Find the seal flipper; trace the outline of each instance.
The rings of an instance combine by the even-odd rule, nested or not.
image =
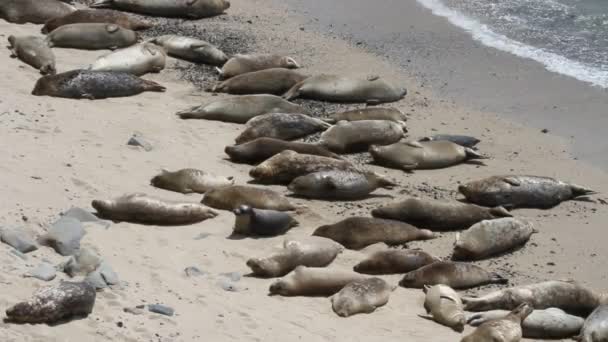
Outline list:
[[[290,89],[282,96],[284,99],[289,101],[293,99],[298,98],[300,95],[300,90],[306,80],[304,80],[301,82],[296,84]]]
[[[464,149],[465,149],[466,156],[468,160],[481,159],[488,159],[488,157],[484,156],[476,151],[470,148],[465,147]]]
[[[109,8],[113,6],[114,2],[114,0],[99,0],[95,2],[92,4],[88,6],[91,8]]]
[[[515,177],[508,176],[503,178],[503,181],[511,185],[512,186],[521,186],[521,182],[520,181],[515,178],[517,177]]]
[[[143,83],[143,86],[146,91],[163,92],[165,92],[167,88],[153,81],[147,80],[142,79]]]
[[[578,200],[580,198],[589,198],[586,196],[591,195],[598,194],[598,192],[588,188],[574,184],[570,184],[571,192],[572,190],[573,198],[574,200]]]
[[[505,206],[496,206],[498,207],[491,208],[489,209],[491,214],[496,216],[499,217],[513,217],[513,216],[506,208],[505,210]]]
[[[508,284],[509,280],[509,279],[504,277],[501,275],[497,273],[490,273],[491,277],[490,279],[490,283],[495,284]]]

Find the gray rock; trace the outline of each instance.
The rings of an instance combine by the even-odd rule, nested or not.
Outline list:
[[[12,249],[9,253],[23,260],[27,260],[27,256],[19,251],[15,249]]]
[[[227,279],[222,279],[217,282],[217,285],[224,290],[230,292],[239,292],[241,289],[235,284],[231,281]]]
[[[14,248],[22,253],[28,253],[38,249],[37,245],[33,238],[25,231],[21,229],[3,229],[0,233],[0,240],[4,243]]]
[[[86,282],[92,285],[97,290],[108,288],[108,285],[103,278],[103,277],[100,272],[95,271],[91,273],[83,280]]]
[[[201,233],[197,236],[193,238],[196,240],[201,240],[206,238],[212,235],[209,233]]]
[[[163,305],[159,304],[150,304],[152,305],[148,305],[148,310],[151,312],[160,314],[168,316],[173,316],[174,314],[174,309],[168,306]]]
[[[56,276],[56,268],[52,265],[47,262],[42,262],[42,263],[24,275],[26,277],[31,277],[45,281],[49,281],[53,280]]]
[[[134,133],[132,137],[129,140],[127,144],[132,146],[136,146],[141,147],[146,151],[151,151],[153,148],[152,144],[149,142],[138,133]]]
[[[199,268],[192,266],[190,267],[185,268],[184,273],[185,271],[186,276],[191,277],[203,276],[207,274],[207,272],[201,271]]]
[[[123,309],[124,312],[129,313],[135,315],[140,315],[144,313],[145,312],[141,309],[136,307],[127,307]]]
[[[84,209],[77,207],[72,207],[63,214],[64,217],[70,217],[78,220],[83,223],[87,223],[89,222],[98,224],[103,226],[107,229],[111,224],[111,222],[106,220],[102,220],[90,212]]]
[[[100,266],[101,260],[99,256],[93,252],[86,248],[82,248],[73,256],[68,260],[64,267],[64,272],[71,277],[79,275],[85,276],[94,271]]]
[[[85,233],[85,231],[80,221],[71,217],[62,217],[52,225],[47,233],[40,240],[41,244],[51,247],[58,253],[64,256],[74,255],[80,248],[80,242]]]
[[[107,261],[102,261],[97,269],[88,275],[85,280],[90,283],[98,289],[102,289],[110,287],[110,286],[119,284],[119,280],[118,276]]]
[[[230,273],[225,273],[219,274],[229,279],[234,282],[236,282],[240,281],[241,277],[241,274],[237,272],[228,272]]]

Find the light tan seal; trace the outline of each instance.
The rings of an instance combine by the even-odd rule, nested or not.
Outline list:
[[[138,76],[148,73],[157,73],[165,68],[166,59],[166,55],[163,49],[154,44],[144,43],[125,48],[100,57],[89,66],[89,70],[102,71],[112,71],[129,73]]]
[[[299,222],[288,213],[282,211],[263,209],[259,209],[253,208],[247,205],[243,205],[233,210],[235,217],[235,223],[233,230],[233,235],[256,236],[274,236],[283,234],[290,229],[299,225]]]
[[[55,0],[2,0],[0,3],[0,18],[12,23],[22,24],[26,23],[43,24],[48,20],[61,17],[69,14],[77,10],[74,7],[63,2]]]
[[[608,305],[604,305],[597,307],[585,321],[582,327],[580,334],[576,339],[581,342],[601,342],[608,341]]]
[[[426,286],[422,287],[426,295],[425,296],[424,307],[427,313],[430,314],[432,319],[438,323],[449,327],[458,332],[463,332],[466,320],[462,302],[459,295],[451,287],[439,284],[440,285]]]
[[[252,94],[267,94],[280,95],[299,82],[307,78],[307,76],[293,70],[281,68],[272,68],[239,75],[223,81],[212,87],[211,92],[225,93],[241,95]]]
[[[50,46],[55,47],[93,50],[106,49],[112,50],[137,44],[138,38],[137,32],[123,28],[115,24],[93,23],[78,23],[76,24],[70,24],[62,26],[49,33],[46,39]]]
[[[164,35],[162,36],[153,38],[147,41],[149,42],[158,45],[164,48],[170,56],[192,62],[213,65],[221,65],[225,63],[227,59],[225,53],[213,45],[205,41],[199,39],[176,35]]]
[[[294,113],[270,113],[254,117],[248,121],[246,129],[234,140],[238,144],[245,143],[263,137],[274,138],[284,140],[294,140],[328,129],[331,125],[323,121],[304,114]]]
[[[197,223],[218,216],[216,212],[198,203],[176,202],[171,202],[159,199],[142,194],[125,195],[114,200],[93,200],[92,205],[100,217],[111,220],[160,225],[181,225]]]
[[[55,58],[54,54],[51,49],[43,38],[32,36],[16,36],[10,35],[8,39],[10,46],[9,48],[12,54],[11,57],[16,57],[25,63],[39,70],[41,74],[46,75],[50,74],[51,75],[56,73]]]
[[[214,189],[206,192],[202,201],[202,203],[210,207],[223,210],[232,210],[236,209],[242,205],[247,205],[254,208],[275,210],[282,211],[288,211],[295,210],[297,207],[290,203],[287,198],[272,190],[249,186],[239,185],[231,185]]]
[[[350,153],[367,151],[373,145],[389,145],[397,142],[403,138],[407,129],[400,124],[392,121],[384,120],[363,120],[359,121],[340,121],[322,134],[319,143],[321,145],[336,153]]]
[[[333,311],[340,317],[348,317],[356,314],[365,313],[372,313],[378,308],[388,303],[391,292],[396,288],[388,284],[385,280],[375,277],[373,278],[352,282],[347,285],[335,295],[331,298]]]
[[[487,322],[478,327],[474,332],[464,337],[460,342],[486,342],[490,341],[511,342],[519,342],[522,338],[522,321],[532,313],[533,308],[524,303],[516,308],[504,318]]]
[[[348,171],[331,170],[317,172],[295,178],[288,186],[288,189],[299,196],[316,199],[339,200],[343,200],[347,201],[363,199],[379,188],[389,189],[393,189],[397,184],[389,179],[375,172],[362,172]]]
[[[98,0],[89,6],[95,8],[110,8],[142,14],[163,17],[173,17],[191,19],[200,19],[220,15],[231,6],[229,0]]]
[[[436,285],[441,284],[449,286],[455,289],[466,289],[489,284],[504,284],[509,283],[507,279],[496,273],[489,272],[478,266],[472,264],[459,262],[442,261],[429,264],[418,269],[407,273],[398,284],[407,288],[422,288],[426,285]]]
[[[364,280],[370,277],[350,271],[330,268],[318,268],[299,266],[283,278],[276,281],[270,286],[269,291],[271,295],[292,296],[329,296],[333,295],[350,283],[356,281]]]
[[[153,27],[152,23],[146,20],[140,19],[136,17],[119,11],[100,9],[93,10],[87,9],[81,9],[66,15],[46,21],[41,31],[46,34],[63,25],[79,23],[102,23],[115,24],[127,29],[134,30],[144,30]]]
[[[251,72],[274,68],[296,69],[300,67],[296,60],[290,57],[273,54],[252,54],[248,55],[242,54],[237,54],[228,60],[218,71],[221,79],[226,79],[243,74]]]
[[[401,274],[410,272],[432,263],[440,261],[437,257],[431,255],[421,250],[410,249],[390,248],[392,249],[378,251],[373,254],[353,267],[354,272],[377,275],[390,274]]]
[[[163,169],[160,174],[154,176],[151,180],[151,185],[160,188],[185,194],[190,193],[199,193],[203,194],[213,189],[234,184],[234,177],[230,176],[229,177],[219,176],[212,173],[196,169],[186,168],[188,169],[181,169],[174,172]]]
[[[316,155],[336,159],[341,159],[341,157],[323,147],[316,144],[288,141],[270,138],[258,138],[254,140],[243,144],[225,147],[225,152],[233,162],[242,163],[254,164],[265,161],[271,157],[284,151],[289,150],[302,154]]]
[[[325,121],[332,123],[336,123],[340,121],[380,120],[386,120],[400,123],[404,128],[405,126],[406,116],[399,110],[395,108],[385,107],[367,107],[330,114],[328,119]]]

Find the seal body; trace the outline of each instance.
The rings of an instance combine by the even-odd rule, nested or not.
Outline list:
[[[280,95],[297,83],[307,78],[307,76],[303,75],[296,71],[282,68],[273,68],[239,75],[219,83],[213,87],[212,91],[217,92],[233,94],[269,94]]]
[[[250,186],[236,185],[232,185],[214,189],[206,192],[204,197],[201,203],[214,208],[224,210],[232,210],[236,209],[242,205],[246,205],[253,208],[274,210],[283,211],[289,211],[297,209],[287,198],[269,189],[264,189]]]
[[[464,337],[460,342],[485,342],[489,341],[512,342],[517,342],[521,341],[522,335],[522,330],[521,323],[532,313],[533,308],[526,304],[522,304],[516,308],[506,316],[503,318],[486,322],[481,325],[472,333]]]
[[[596,193],[592,190],[578,185],[566,183],[549,177],[527,176],[521,176],[514,175],[510,176],[495,176],[461,185],[457,188],[470,202],[486,206],[491,206],[500,205],[515,208],[530,208],[547,209],[556,206],[561,202]]]
[[[422,288],[426,285],[436,285],[441,284],[446,285],[455,289],[466,289],[489,284],[504,284],[508,282],[507,279],[495,273],[491,273],[478,266],[467,263],[443,261],[424,266],[416,270],[406,273],[398,285],[408,288]]]
[[[175,35],[166,35],[154,38],[148,41],[163,47],[170,56],[196,63],[215,65],[223,65],[227,59],[226,54],[213,45],[205,41],[194,38]]]
[[[130,194],[118,198],[114,200],[93,200],[92,205],[97,211],[98,215],[104,218],[119,221],[123,221],[139,223],[163,225],[176,225],[197,223],[218,216],[216,212],[198,203],[188,203],[170,202],[140,194]]]
[[[294,99],[300,97],[316,100],[332,102],[361,103],[375,104],[398,101],[406,95],[407,91],[403,88],[396,87],[386,82],[379,77],[373,76],[366,79],[324,74],[311,77],[293,86],[284,96],[288,100]]]
[[[353,270],[359,273],[379,275],[386,274],[391,274],[406,273],[441,260],[421,250],[409,249],[389,249],[376,252],[369,257],[354,266]]]
[[[270,286],[269,291],[271,295],[292,296],[331,296],[338,292],[351,282],[364,280],[369,277],[350,271],[346,271],[338,269],[326,268],[315,268],[302,266],[298,266],[296,269],[283,278],[276,281]]]
[[[112,8],[141,14],[164,17],[174,17],[190,19],[198,19],[215,16],[221,14],[231,6],[229,0],[98,0],[89,7],[96,8]]]
[[[429,136],[421,138],[419,141],[449,141],[464,147],[472,148],[480,142],[480,140],[474,137],[462,135],[438,134],[437,135]]]
[[[578,339],[581,342],[599,342],[608,341],[608,305],[601,305],[594,310],[591,314],[585,321],[582,327],[581,332]]]
[[[274,68],[296,69],[300,67],[298,63],[293,58],[285,56],[270,54],[250,54],[252,55],[237,54],[231,58],[225,63],[220,71],[220,77],[226,79],[243,74],[251,72]]]
[[[395,108],[385,107],[368,107],[366,108],[362,108],[331,114],[327,121],[331,123],[336,123],[342,121],[378,120],[386,120],[400,123],[405,127],[406,116],[399,110]]]
[[[81,9],[63,16],[47,20],[41,30],[44,34],[51,32],[57,28],[64,25],[79,23],[104,23],[115,24],[127,29],[134,30],[142,30],[150,28],[154,25],[150,22],[118,11],[102,9],[93,10],[85,9]]]
[[[196,169],[182,169],[174,172],[171,172],[163,169],[160,174],[152,178],[151,184],[156,187],[186,194],[187,193],[205,193],[210,190],[217,188],[234,184],[234,180],[232,176],[228,177],[218,176],[211,173]]]
[[[422,230],[405,223],[397,221],[365,217],[350,217],[334,224],[322,226],[316,229],[313,235],[329,238],[337,242],[350,249],[360,249],[379,242],[383,242],[389,245],[397,245],[416,240],[423,240],[435,238],[435,234],[428,230]]]
[[[391,189],[397,184],[375,172],[361,172],[330,170],[317,172],[295,178],[289,185],[288,189],[297,195],[309,198],[319,199],[340,200],[357,200],[366,198],[371,193],[379,188]]]
[[[458,332],[462,332],[464,330],[465,320],[465,315],[462,302],[459,295],[453,289],[448,286],[439,284],[440,285],[424,286],[423,290],[425,293],[424,307],[427,313],[431,315],[432,319],[438,323],[449,327]]]
[[[122,97],[136,95],[146,91],[164,92],[166,88],[155,82],[142,79],[130,74],[118,72],[97,71],[83,70],[74,70],[63,73],[43,77],[38,80],[32,92],[33,95],[42,96],[49,96],[80,99],[100,99],[112,97]]]
[[[502,253],[510,251],[517,247],[525,244],[536,231],[531,223],[524,220],[512,218],[499,218],[501,219],[485,220],[477,223],[464,232],[457,235],[457,239],[454,247],[453,260],[478,260]]]
[[[235,218],[235,224],[233,229],[233,233],[239,235],[277,236],[284,233],[290,229],[299,225],[299,222],[293,218],[290,214],[280,211],[264,209],[256,209],[246,205],[242,205],[233,211]]]
[[[284,140],[293,140],[313,134],[317,132],[325,130],[332,126],[323,121],[304,114],[292,113],[270,113],[254,117],[247,122],[247,127],[235,140],[237,144],[241,144],[263,137],[274,138]]]
[[[73,6],[67,4],[56,0],[3,0],[0,4],[0,18],[12,23],[22,24],[26,23],[43,24],[48,20],[68,15],[76,10]]]
[[[389,145],[395,143],[401,139],[407,131],[404,126],[392,121],[384,120],[362,120],[360,121],[341,121],[324,132],[321,136],[320,144],[337,153],[343,153],[360,152],[368,150],[371,145]]]
[[[81,49],[93,50],[106,49],[114,49],[131,46],[137,43],[138,38],[137,33],[131,30],[123,28],[115,24],[97,23],[77,23],[61,26],[49,33],[46,39],[51,47],[55,47]]]
[[[409,223],[418,227],[422,227],[434,230],[455,230],[468,228],[474,224],[484,220],[489,220],[504,217],[511,217],[511,214],[502,207],[488,208],[457,202],[451,202],[436,200],[431,200],[410,198],[403,201],[394,203],[372,210],[372,215],[375,217],[397,220]]]
[[[12,55],[19,58],[20,60],[36,69],[40,70],[40,73],[44,75],[56,73],[55,58],[54,54],[44,39],[33,36],[15,36],[11,35],[8,39]]]
[[[304,108],[273,95],[246,95],[223,99],[204,105],[194,107],[178,112],[177,115],[184,119],[199,119],[214,120],[237,123],[245,123],[257,116],[270,113],[298,113],[309,114]]]
[[[32,299],[15,305],[6,310],[7,320],[18,323],[43,323],[50,324],[58,322],[65,319],[77,316],[86,316],[92,312],[95,303],[96,295],[96,291],[94,287],[86,282],[63,282],[54,286],[42,288],[35,293]]]
[[[335,295],[331,299],[334,312],[341,317],[347,317],[361,313],[371,313],[380,307],[388,303],[390,295],[394,288],[381,278],[373,278],[352,282],[347,285]]]
[[[233,162],[255,164],[264,161],[271,157],[284,151],[289,150],[302,154],[314,155],[337,159],[341,159],[338,155],[331,152],[325,148],[316,144],[286,141],[272,138],[259,138],[243,144],[225,147],[225,152]]]
[[[155,73],[159,72],[165,68],[166,56],[163,49],[153,44],[145,43],[119,50],[97,59],[89,68],[89,70],[102,71],[112,71],[129,73],[138,76],[151,72]]]

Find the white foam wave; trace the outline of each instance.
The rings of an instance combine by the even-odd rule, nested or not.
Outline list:
[[[473,38],[487,46],[511,53],[519,57],[531,59],[541,63],[545,66],[547,70],[569,76],[596,86],[608,88],[608,71],[599,69],[583,63],[571,60],[563,56],[538,48],[524,44],[492,31],[488,26],[464,15],[457,11],[447,7],[439,0],[416,0],[421,4],[432,11],[433,14],[447,18],[453,24],[463,29],[471,34]]]

